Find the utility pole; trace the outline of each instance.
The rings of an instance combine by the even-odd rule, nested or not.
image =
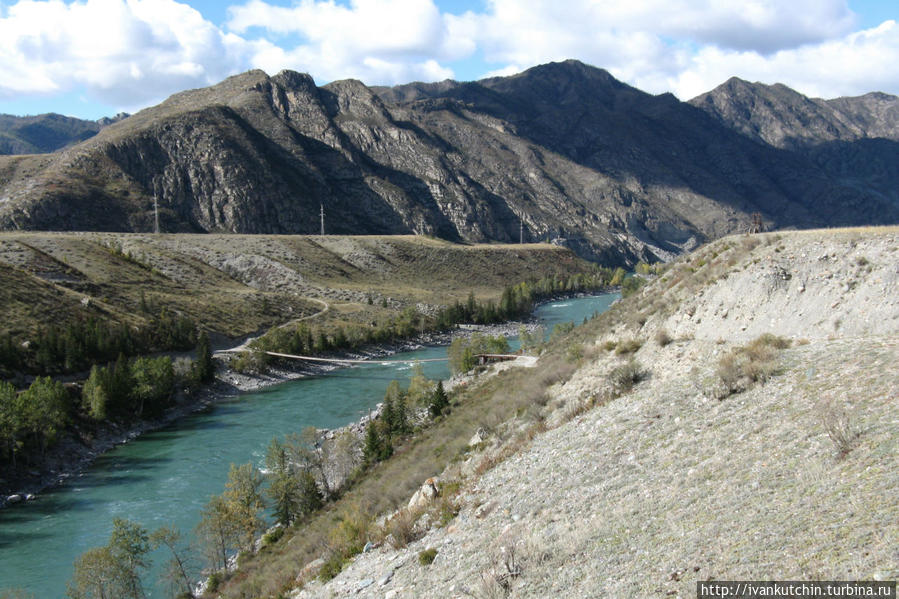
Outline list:
[[[320,221],[321,223],[320,234],[323,238],[325,234],[324,221],[324,213],[323,204],[324,203],[320,204]]]
[[[522,244],[523,244],[523,220],[520,216],[519,218],[520,220],[520,239],[519,243]]]

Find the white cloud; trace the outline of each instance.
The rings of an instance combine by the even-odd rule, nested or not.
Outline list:
[[[703,48],[690,58],[682,70],[667,81],[666,87],[685,100],[709,90],[732,76],[771,84],[781,82],[808,96],[829,98],[848,95],[859,95],[873,90],[899,92],[899,72],[894,68],[899,61],[899,25],[894,21],[888,21],[875,28],[849,34],[838,39],[779,52],[767,57],[755,52],[724,51],[713,47]]]
[[[249,68],[261,68],[272,74],[286,68],[309,72],[319,81],[356,77],[371,85],[451,78],[456,61],[485,62],[484,75],[507,75],[549,61],[573,58],[608,69],[614,76],[649,92],[675,91],[683,100],[708,90],[734,75],[770,83],[779,81],[808,94],[829,97],[875,90],[899,93],[899,72],[893,67],[899,58],[899,29],[892,21],[870,31],[854,31],[856,19],[844,0],[561,0],[487,0],[485,10],[457,15],[442,13],[434,0],[300,0],[287,7],[254,0],[230,7],[224,29],[212,24],[182,0],[23,0],[0,3],[0,99],[84,91],[91,98],[124,109],[144,106],[182,89],[207,85]]]
[[[57,0],[46,2],[23,0],[6,8],[0,23],[0,97],[11,97],[18,94],[63,92],[83,87],[90,96],[121,107],[141,106],[184,88],[205,85],[217,81],[243,67],[243,56],[248,52],[248,44],[236,36],[224,34],[189,6],[170,0],[90,0],[68,4]]]
[[[327,80],[354,77],[372,84],[398,83],[416,79],[432,80],[453,77],[452,70],[440,64],[439,60],[451,60],[474,52],[473,43],[456,40],[450,35],[443,15],[431,0],[353,0],[349,6],[341,6],[330,1],[304,0],[292,7],[274,6],[260,0],[252,0],[244,5],[230,7],[227,27],[235,33],[247,35],[261,29],[275,36],[298,36],[302,41],[293,47],[277,49],[266,47],[251,58],[252,64],[271,72],[286,68],[310,71],[319,79]]]

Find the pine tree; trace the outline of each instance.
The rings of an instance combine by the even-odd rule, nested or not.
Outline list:
[[[299,474],[299,507],[298,511],[300,515],[307,515],[320,508],[323,504],[323,499],[313,474],[307,470]]]
[[[197,354],[197,358],[195,365],[197,379],[201,382],[208,383],[214,381],[215,371],[215,365],[213,360],[210,341],[207,333],[203,330],[198,337]]]
[[[273,503],[274,516],[276,520],[284,526],[288,526],[301,512],[301,481],[299,476],[294,473],[285,446],[279,440],[273,439],[269,446],[266,457],[266,466],[268,470],[269,485],[267,492]]]
[[[433,418],[436,418],[445,412],[449,407],[449,400],[443,386],[442,381],[438,381],[436,388],[432,394],[429,406],[429,410]]]
[[[372,464],[378,461],[380,453],[381,441],[379,437],[377,427],[374,420],[370,420],[366,428],[365,438],[363,448],[363,458],[366,465]]]

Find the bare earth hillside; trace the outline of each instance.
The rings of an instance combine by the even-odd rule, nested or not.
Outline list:
[[[899,575],[899,473],[896,464],[899,434],[899,228],[797,232],[724,238],[682,259],[656,280],[550,349],[535,368],[575,363],[574,373],[553,384],[534,408],[490,429],[484,440],[445,470],[437,486],[459,480],[458,515],[443,527],[419,519],[422,537],[397,550],[387,542],[358,556],[332,581],[309,580],[294,597],[604,597],[695,596],[696,580],[896,579]],[[423,566],[418,555],[425,549],[437,550],[432,564]],[[620,368],[633,358],[636,375],[622,378]],[[494,378],[511,381],[523,371],[507,370]]]

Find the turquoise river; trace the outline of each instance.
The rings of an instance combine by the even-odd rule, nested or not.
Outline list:
[[[40,599],[62,599],[76,559],[84,550],[106,544],[115,517],[126,518],[152,530],[164,525],[173,525],[188,535],[198,522],[201,508],[212,494],[221,493],[231,463],[261,463],[269,440],[307,427],[338,428],[358,419],[379,403],[390,380],[408,380],[409,362],[399,362],[394,365],[368,364],[336,370],[326,375],[296,380],[215,403],[211,409],[189,416],[168,427],[144,435],[101,456],[90,468],[27,504],[0,511],[0,590],[11,588],[24,589]],[[584,318],[607,309],[618,294],[609,294],[558,301],[540,305],[535,314],[548,331],[559,322],[581,323]],[[397,361],[446,357],[446,347],[430,347],[390,356]],[[423,362],[425,374],[433,379],[449,377],[446,362]],[[147,575],[148,596],[157,599],[166,596],[155,582],[156,569]],[[159,551],[151,556],[158,565],[168,558]]]

